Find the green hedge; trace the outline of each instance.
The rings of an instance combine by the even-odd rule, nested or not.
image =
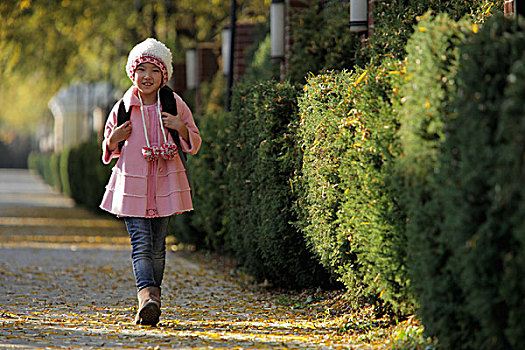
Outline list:
[[[105,191],[105,187],[110,176],[112,167],[104,165],[101,161],[102,151],[100,143],[94,140],[90,142],[86,142],[72,148],[69,153],[69,159],[67,162],[67,171],[71,193],[71,197],[79,204],[91,209],[97,209],[99,206]]]
[[[372,8],[372,17],[374,21],[374,35],[369,39],[365,49],[359,55],[358,60],[362,66],[378,55],[390,54],[402,59],[406,56],[405,45],[412,34],[418,17],[431,10],[437,13],[443,12],[448,14],[453,20],[458,20],[464,16],[468,16],[477,22],[482,22],[491,15],[498,12],[502,12],[503,5],[503,1],[475,0],[458,0],[454,1],[444,0],[391,0],[387,1],[375,1]]]
[[[231,253],[231,248],[226,244],[225,230],[225,220],[226,162],[225,158],[226,150],[226,130],[225,125],[227,116],[225,112],[218,112],[195,117],[202,139],[202,146],[197,154],[188,158],[188,162],[194,187],[194,193],[193,204],[196,211],[172,218],[170,225],[170,232],[181,242],[192,244],[199,248],[204,248],[225,253]]]
[[[348,2],[306,0],[304,8],[294,8],[290,19],[291,35],[291,45],[287,68],[287,76],[293,81],[304,83],[308,73],[318,74],[324,70],[334,70],[351,69],[357,64],[362,67],[366,66],[371,60],[384,55],[393,55],[400,59],[405,58],[405,46],[412,33],[418,17],[431,10],[436,13],[445,12],[454,20],[467,16],[478,24],[495,13],[502,12],[503,6],[503,1],[489,0],[460,0],[456,1],[442,0],[401,0],[375,1],[372,7],[372,17],[374,21],[374,34],[368,39],[364,50],[361,50],[361,41],[360,34],[351,33],[348,23],[349,17]]]
[[[108,180],[111,173],[111,166],[106,166],[101,163],[101,155],[102,151],[99,142],[93,141],[85,142],[72,148],[67,148],[60,153],[54,154],[32,152],[28,160],[29,167],[41,175],[45,182],[55,187],[57,190],[74,199],[76,203],[81,205],[91,210],[98,210]]]
[[[28,157],[28,167],[40,175],[44,181],[46,183],[51,186],[55,186],[55,180],[59,175],[54,173],[55,168],[51,166],[51,161],[52,153],[47,153],[31,152]]]
[[[397,161],[398,174],[402,180],[399,184],[408,217],[406,231],[409,250],[408,264],[413,288],[420,306],[418,311],[424,320],[433,320],[427,324],[426,332],[431,335],[438,335],[437,324],[458,324],[456,303],[462,299],[458,288],[444,261],[449,253],[447,249],[435,249],[440,246],[440,224],[443,220],[442,204],[437,197],[441,186],[435,179],[435,174],[439,166],[439,159],[444,150],[444,143],[446,136],[445,126],[451,119],[451,104],[456,95],[456,77],[458,70],[459,46],[478,29],[465,19],[457,23],[444,14],[434,16],[428,14],[422,17],[407,45],[407,78],[402,87],[403,103],[400,109],[400,119],[401,125],[399,133],[402,146],[402,154]],[[458,338],[452,343],[463,343],[465,339]]]
[[[203,116],[198,122],[203,141],[199,154],[191,159],[191,166],[192,176],[196,185],[194,201],[195,208],[193,224],[205,233],[205,246],[210,249],[226,253],[230,251],[226,243],[225,233],[226,229],[224,225],[225,219],[226,165],[226,140],[227,132],[225,126],[227,116],[224,111]]]
[[[523,322],[523,315],[525,292],[523,266],[525,266],[525,232],[522,223],[525,214],[523,206],[525,195],[522,184],[525,177],[525,168],[523,162],[523,157],[525,146],[523,139],[525,132],[525,98],[525,54],[511,65],[505,92],[505,101],[502,107],[502,115],[497,137],[501,144],[497,151],[502,156],[498,165],[498,170],[494,180],[503,185],[500,193],[495,193],[494,201],[499,210],[506,212],[504,217],[499,220],[509,242],[500,254],[498,263],[501,263],[504,273],[501,278],[502,284],[499,288],[492,283],[492,291],[498,293],[498,307],[504,303],[504,312],[507,318],[504,322],[504,335],[511,347],[518,350],[523,342],[523,336],[525,329]],[[479,292],[475,296],[477,301],[485,301],[479,299]],[[485,337],[490,335],[485,327]],[[485,322],[484,327],[491,326]],[[490,310],[495,311],[494,305]],[[474,308],[471,303],[470,309]]]
[[[436,334],[445,348],[469,349],[521,349],[523,342],[522,337],[525,332],[522,312],[525,308],[524,278],[523,187],[524,170],[523,157],[525,148],[523,123],[524,117],[523,87],[525,36],[525,23],[507,20],[500,15],[485,25],[481,31],[461,47],[454,114],[446,126],[445,151],[436,175],[438,203],[442,212],[429,216],[428,222],[433,222],[439,229],[429,238],[438,241],[434,248],[442,268],[431,277],[438,285],[440,280],[452,280],[456,288],[443,295],[443,290],[429,286],[426,296],[427,303],[440,302],[439,306],[454,310],[454,319],[445,320],[439,315],[425,314],[424,324]]]
[[[62,191],[66,196],[70,197],[72,196],[71,185],[68,170],[68,163],[70,159],[71,148],[68,147],[61,152],[60,160],[59,165],[59,169],[61,181],[61,187]]]
[[[55,153],[51,154],[49,161],[50,171],[51,175],[52,173],[52,177],[51,180],[50,178],[51,184],[57,191],[62,192],[62,185],[60,169],[60,154]]]
[[[331,73],[310,78],[299,101],[301,120],[299,131],[300,143],[304,153],[302,172],[296,179],[301,189],[300,207],[303,213],[301,218],[304,233],[322,264],[337,274],[358,306],[365,302],[381,300],[383,305],[390,306],[394,311],[404,313],[413,312],[413,304],[407,279],[404,225],[405,218],[393,180],[394,161],[399,151],[396,136],[398,125],[396,109],[399,102],[398,87],[403,75],[403,65],[389,58],[380,66],[370,66],[366,69],[353,72]]]
[[[292,224],[297,219],[292,205],[295,195],[291,186],[292,177],[299,157],[299,151],[294,147],[293,130],[287,126],[297,118],[297,90],[288,84],[282,84],[271,82],[241,85],[236,86],[232,102],[232,109],[226,125],[228,143],[226,149],[226,225],[228,241],[240,263],[244,264],[252,275],[261,281],[266,279],[281,286],[296,288],[324,283],[326,279],[324,271],[314,259],[308,250],[301,234]]]

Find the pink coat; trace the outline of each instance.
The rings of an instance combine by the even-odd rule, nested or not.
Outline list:
[[[133,106],[139,106],[133,109],[130,118],[132,130],[131,134],[124,144],[121,151],[117,149],[111,153],[107,147],[108,139],[117,123],[118,102],[113,108],[109,115],[105,127],[104,134],[102,162],[107,165],[113,158],[120,157],[113,168],[100,208],[119,216],[132,217],[146,217],[148,161],[144,157],[141,152],[142,147],[146,145],[139,100],[136,94],[136,88],[132,86],[122,97],[127,111]],[[193,210],[190,189],[182,162],[178,155],[174,159],[169,161],[158,159],[156,182],[156,201],[158,216],[167,216],[177,213]],[[201,144],[201,137],[193,119],[191,112],[186,103],[175,93],[178,113],[188,128],[189,138],[189,144],[180,136],[182,150],[187,153],[194,154],[198,152]],[[169,141],[173,142],[171,135],[167,133]]]

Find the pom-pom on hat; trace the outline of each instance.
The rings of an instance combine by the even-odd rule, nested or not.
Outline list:
[[[163,76],[163,81],[162,85],[165,85],[171,77],[173,71],[172,64],[172,55],[170,50],[161,42],[153,38],[149,38],[138,44],[130,51],[126,66],[126,71],[129,78],[133,81],[133,77],[136,69],[140,64],[147,62],[154,64],[161,69]]]

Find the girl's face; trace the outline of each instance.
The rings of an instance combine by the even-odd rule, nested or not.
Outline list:
[[[136,69],[134,75],[134,81],[136,86],[140,92],[143,97],[151,97],[156,96],[157,91],[160,87],[163,79],[163,76],[160,68],[155,65],[151,63],[146,62],[139,65]]]

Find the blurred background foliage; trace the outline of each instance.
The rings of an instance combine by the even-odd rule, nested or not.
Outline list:
[[[0,104],[4,106],[0,112],[3,139],[8,132],[19,132],[32,131],[42,118],[46,118],[48,101],[61,87],[77,81],[108,81],[122,89],[130,85],[124,70],[127,54],[133,45],[149,36],[156,36],[172,50],[175,61],[183,59],[185,50],[198,42],[213,41],[229,21],[230,2],[215,0],[185,0],[175,1],[155,0],[151,1],[137,0],[102,1],[94,0],[65,0],[59,1],[21,0],[21,1],[0,1],[0,73],[3,79],[4,93],[0,95]],[[265,22],[269,14],[270,0],[238,0],[238,19],[242,21]]]
[[[291,46],[288,54],[288,68],[287,75],[290,80],[305,84],[308,73],[317,73],[327,70],[336,70],[349,69],[354,66],[356,54],[360,49],[360,40],[359,36],[351,32],[348,24],[349,18],[349,1],[328,1],[304,0],[308,7],[292,13],[290,20],[290,27],[294,28],[291,34]]]

